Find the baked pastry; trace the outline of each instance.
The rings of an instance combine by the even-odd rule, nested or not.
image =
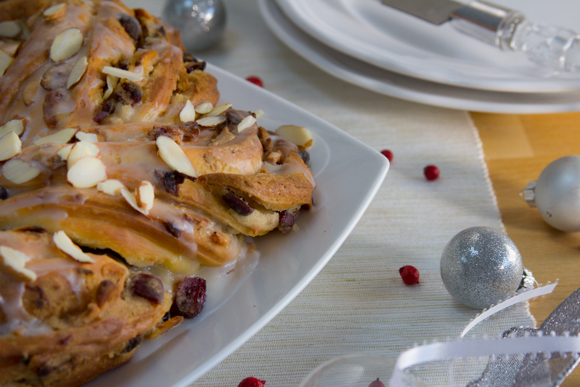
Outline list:
[[[11,0],[0,2],[0,325],[0,386],[77,386],[128,360],[143,338],[152,338],[200,312],[205,298],[205,281],[194,276],[201,265],[219,266],[236,260],[252,247],[244,239],[277,230],[289,232],[300,209],[311,207],[315,184],[307,163],[306,140],[295,144],[258,126],[254,112],[235,110],[228,103],[220,105],[216,79],[204,71],[205,63],[184,52],[177,31],[142,10],[130,10],[118,1],[80,0]]]

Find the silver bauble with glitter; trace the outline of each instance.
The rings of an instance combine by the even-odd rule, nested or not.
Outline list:
[[[180,31],[183,44],[187,51],[194,52],[205,49],[217,43],[224,31],[226,22],[226,15],[225,8],[221,0],[168,0],[163,12],[162,19]]]
[[[448,292],[458,301],[471,308],[482,309],[498,303],[514,295],[521,283],[524,269],[521,256],[516,246],[508,236],[495,229],[487,227],[473,227],[462,231],[452,238],[443,251],[440,266],[441,276]]]
[[[536,206],[543,219],[551,226],[562,231],[580,231],[580,156],[567,156],[558,159],[549,164],[541,173],[537,181],[531,182],[525,190],[525,200],[532,206]]]

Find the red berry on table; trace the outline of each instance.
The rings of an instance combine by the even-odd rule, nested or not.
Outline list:
[[[376,380],[371,383],[368,387],[385,387],[385,384],[380,381],[378,377]]]
[[[255,76],[249,76],[245,79],[248,81],[260,87],[263,87],[263,83],[261,79],[259,77]]]
[[[381,155],[382,154],[390,161],[388,162],[392,162],[393,158],[393,154],[390,150],[386,149],[386,150],[381,151]]]
[[[438,167],[434,165],[429,165],[424,168],[424,174],[427,180],[431,181],[435,180],[439,177],[440,171]]]
[[[400,268],[399,272],[403,281],[406,285],[413,285],[419,283],[419,271],[414,267],[410,265],[407,265]]]
[[[258,378],[252,377],[248,377],[241,381],[238,387],[264,387],[266,382],[267,381],[256,379]]]

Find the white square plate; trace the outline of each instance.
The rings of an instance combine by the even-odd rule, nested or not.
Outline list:
[[[314,138],[314,145],[309,150],[311,158],[310,163],[317,186],[314,192],[314,208],[310,211],[303,211],[297,220],[298,230],[285,235],[275,232],[253,240],[260,255],[259,260],[248,258],[242,260],[229,275],[223,270],[220,281],[208,282],[207,302],[203,312],[196,318],[186,321],[157,339],[142,344],[131,361],[91,382],[89,387],[136,386],[187,386],[206,373],[255,334],[287,305],[316,275],[330,259],[351,232],[370,203],[384,179],[389,167],[386,157],[326,122],[267,91],[212,65],[208,65],[206,71],[217,77],[222,103],[231,102],[235,109],[254,111],[260,109],[266,113],[257,123],[271,131],[283,124],[295,124],[309,128]]]

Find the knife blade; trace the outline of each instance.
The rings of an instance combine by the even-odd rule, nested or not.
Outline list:
[[[454,28],[463,33],[506,51],[520,51],[526,53],[529,59],[539,65],[556,71],[580,73],[580,34],[569,29],[541,24],[534,23],[527,20],[523,13],[482,0],[478,0],[465,4],[451,0],[380,0],[383,4],[436,25],[441,25],[449,21]]]

